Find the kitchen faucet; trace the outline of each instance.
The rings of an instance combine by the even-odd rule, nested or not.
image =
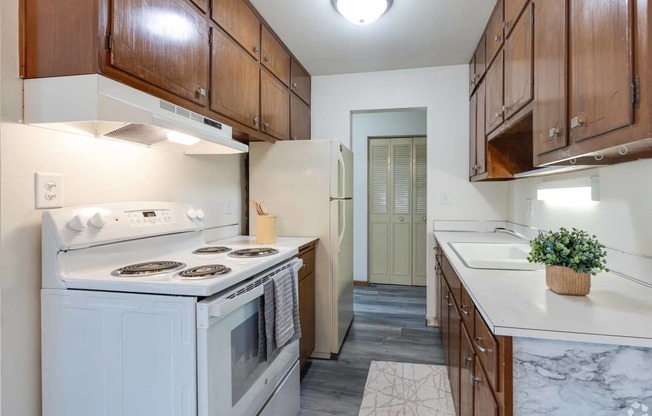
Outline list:
[[[494,228],[494,233],[506,233],[514,236],[521,239],[528,240],[529,242],[529,239],[523,235],[510,229],[509,229],[502,227],[498,227]],[[541,235],[541,230],[540,233]]]

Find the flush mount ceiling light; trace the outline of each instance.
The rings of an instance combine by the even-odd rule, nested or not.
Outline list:
[[[374,22],[377,20],[391,7],[393,0],[332,0],[333,7],[344,17],[351,22],[358,25],[366,25]]]

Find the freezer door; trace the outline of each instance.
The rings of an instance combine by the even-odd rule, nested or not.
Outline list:
[[[331,348],[331,353],[338,353],[353,319],[353,200],[334,200],[331,205],[332,245],[332,268],[333,272],[331,293],[333,294],[333,302]]]

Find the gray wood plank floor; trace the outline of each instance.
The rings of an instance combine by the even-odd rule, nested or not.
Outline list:
[[[300,416],[328,416],[332,415],[357,416],[362,399],[368,371],[371,361],[389,361],[411,363],[444,364],[443,353],[438,329],[425,327],[426,301],[426,288],[394,286],[370,286],[354,288],[355,316],[350,330],[339,355],[333,360],[312,360],[306,367],[302,375],[301,390],[301,409]]]

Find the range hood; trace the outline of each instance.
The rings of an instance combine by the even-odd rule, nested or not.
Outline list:
[[[188,154],[227,154],[248,152],[248,146],[232,139],[232,131],[231,127],[138,90],[100,75],[85,75],[32,79],[25,80],[24,90],[25,100],[25,123],[87,136],[125,140],[158,149]]]

